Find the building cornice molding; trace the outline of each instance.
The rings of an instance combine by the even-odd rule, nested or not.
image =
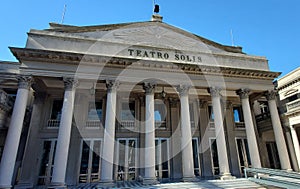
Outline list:
[[[205,75],[219,75],[225,77],[237,77],[242,78],[263,79],[272,80],[278,77],[282,73],[260,70],[256,70],[236,68],[211,66],[205,65],[199,65],[189,64],[174,62],[161,62],[150,60],[143,60],[131,58],[125,58],[102,56],[96,55],[65,52],[34,49],[15,48],[11,47],[10,49],[20,62],[27,61],[35,61],[53,63],[71,64],[75,65],[84,64],[105,64],[105,66],[116,67],[125,67],[134,63],[138,61],[138,64],[134,65],[135,69],[151,69],[155,70],[159,69],[160,71],[171,72],[183,71],[190,74]]]
[[[279,87],[277,87],[278,90],[282,90],[291,86],[299,82],[300,82],[300,76],[296,78],[291,81],[290,81],[283,85]]]

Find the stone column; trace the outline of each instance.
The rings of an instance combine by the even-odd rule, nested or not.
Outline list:
[[[102,158],[103,158],[101,170],[101,182],[104,183],[112,183],[113,181],[113,170],[114,154],[115,134],[115,130],[116,108],[116,96],[117,92],[118,82],[114,81],[106,81],[107,92],[106,113],[105,123],[104,136],[103,146],[102,153]]]
[[[56,151],[55,152],[54,167],[52,176],[51,187],[56,188],[61,188],[66,187],[65,185],[66,167],[67,169],[68,156],[69,146],[71,134],[72,122],[74,105],[75,93],[76,88],[78,83],[76,79],[70,78],[64,78],[65,91],[61,117],[58,134]]]
[[[34,95],[34,101],[33,106],[30,123],[27,140],[22,162],[27,162],[22,164],[22,168],[20,172],[18,184],[14,187],[17,188],[33,188],[35,181],[39,174],[38,169],[39,149],[38,151],[40,144],[41,146],[41,141],[38,135],[39,132],[41,128],[41,121],[43,118],[43,110],[45,101],[47,97],[47,94],[43,92],[35,92]]]
[[[30,87],[32,82],[32,78],[27,76],[21,76],[17,78],[19,82],[18,85],[18,89],[16,99],[14,105],[13,112],[11,118],[11,120],[6,138],[5,144],[1,161],[0,168],[0,188],[12,188],[12,179],[14,171],[15,163],[17,155],[20,138],[23,126],[23,123],[26,110],[28,96]]]
[[[148,83],[144,83],[144,89],[146,94],[145,101],[146,110],[145,125],[145,173],[143,181],[143,184],[149,184],[156,183],[155,168],[155,129],[154,108],[154,93],[155,85],[156,84],[147,82]]]
[[[258,148],[257,141],[255,133],[252,115],[249,102],[249,94],[250,90],[248,89],[241,89],[236,92],[240,97],[242,104],[243,115],[245,124],[247,138],[249,151],[251,159],[251,163],[253,168],[261,168],[261,163],[260,156]]]
[[[276,97],[276,92],[273,90],[266,92],[266,94],[267,98],[270,112],[272,124],[274,132],[277,148],[279,153],[279,157],[281,165],[281,168],[287,170],[291,170],[291,166],[289,157],[287,149],[286,142],[284,137],[282,128],[276,103],[275,99]]]
[[[172,131],[172,137],[170,137],[171,150],[172,164],[172,179],[175,181],[180,181],[182,178],[182,163],[181,144],[181,140],[180,142],[181,135],[180,122],[179,124],[180,118],[178,104],[179,106],[179,99],[175,98],[169,98],[170,111],[170,115],[171,119],[170,123]]]
[[[183,181],[189,181],[195,177],[194,173],[193,152],[192,145],[191,126],[190,122],[189,103],[189,99],[188,95],[190,86],[188,86],[181,85],[177,87],[178,94],[179,92],[181,109],[180,111],[181,113],[181,141],[182,159],[182,163]]]
[[[298,169],[300,169],[300,149],[299,142],[297,134],[293,125],[290,126],[291,137],[293,142],[293,146],[295,150],[295,153],[298,165]]]
[[[207,101],[201,99],[200,101],[199,99],[200,117],[200,134],[201,132],[200,138],[201,140],[199,148],[200,151],[199,151],[202,156],[202,163],[201,168],[202,166],[202,172],[201,176],[205,177],[210,178],[213,176],[213,169],[211,158],[210,142],[209,137],[211,136],[210,134],[209,127],[210,129],[209,117],[207,109],[208,109],[208,105]]]
[[[220,175],[221,179],[226,179],[231,177],[231,175],[229,167],[227,151],[225,136],[223,122],[222,110],[221,105],[220,98],[220,94],[221,88],[212,87],[208,89],[210,94],[211,94],[212,98],[212,103],[214,115],[215,116],[214,120],[216,136],[216,141],[218,152],[218,159],[219,163]]]

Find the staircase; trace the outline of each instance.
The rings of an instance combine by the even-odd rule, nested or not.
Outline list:
[[[259,184],[279,187],[283,188],[294,189],[299,189],[300,187],[300,173],[291,171],[273,169],[263,168],[246,168],[245,170],[245,174],[246,178],[250,175],[251,177],[247,178],[251,181],[255,182]]]
[[[123,182],[117,182],[110,186],[105,186],[98,183],[90,184],[81,184],[76,186],[70,187],[69,185],[68,189],[90,189],[94,188],[103,189],[113,189],[118,188],[127,189],[131,188],[150,189],[191,189],[189,188],[198,189],[267,189],[267,187],[264,187],[258,184],[247,179],[235,179],[231,180],[200,180],[197,182],[184,182],[164,183],[152,185],[143,185],[142,183],[138,182],[127,181]]]

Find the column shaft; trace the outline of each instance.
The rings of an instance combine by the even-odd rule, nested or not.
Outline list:
[[[72,122],[74,105],[75,93],[75,89],[76,81],[72,80],[74,79],[67,79],[63,80],[65,81],[65,88],[64,99],[63,103],[62,112],[59,128],[57,141],[57,145],[55,155],[54,162],[54,166],[51,184],[53,186],[61,187],[65,187],[65,179],[67,166],[69,146],[71,134]]]
[[[103,158],[101,172],[101,182],[106,182],[108,183],[113,182],[113,169],[114,155],[115,133],[115,126],[116,104],[116,93],[117,83],[108,80],[107,85],[108,92],[107,95],[106,112],[105,125],[104,136],[103,147],[102,156]]]
[[[293,146],[295,150],[295,153],[298,165],[298,169],[300,169],[300,149],[298,137],[296,132],[293,126],[290,126],[291,132],[291,137],[293,142]]]
[[[155,85],[152,83],[144,83],[144,88],[146,92],[145,103],[146,108],[145,113],[146,111],[145,124],[145,173],[144,182],[145,184],[149,183],[153,183],[156,182],[155,169],[155,129],[154,108],[154,91]]]
[[[251,110],[249,102],[249,98],[248,95],[250,91],[247,89],[242,89],[236,92],[240,95],[240,96],[242,103],[242,107],[245,125],[247,138],[249,151],[250,154],[252,167],[257,168],[261,168],[261,164],[259,152],[257,142],[252,116]]]
[[[280,162],[281,164],[281,168],[286,170],[290,170],[291,168],[290,160],[289,157],[287,149],[286,142],[284,137],[280,120],[278,112],[276,103],[275,98],[276,93],[274,91],[270,91],[272,92],[269,92],[267,97],[268,99],[268,103],[271,116],[271,119],[273,127],[276,143],[278,149]]]
[[[183,181],[184,180],[188,180],[195,177],[194,172],[193,152],[192,145],[191,126],[190,121],[189,104],[189,100],[188,95],[189,87],[185,86],[178,86],[177,89],[180,95],[180,100],[181,108],[180,112],[181,112],[181,140],[182,160]]]
[[[19,143],[23,125],[24,118],[26,110],[27,101],[29,92],[30,82],[27,77],[25,82],[23,77],[19,82],[19,87],[17,93],[16,99],[15,101],[12,115],[11,120],[6,138],[4,149],[1,161],[0,168],[0,188],[10,188],[12,183],[12,179],[14,171],[15,163],[17,155]]]
[[[222,111],[221,107],[220,96],[219,91],[221,90],[216,88],[212,88],[211,87],[210,92],[212,95],[212,103],[214,115],[214,120],[216,136],[216,140],[218,152],[219,167],[220,171],[220,176],[231,176],[230,172],[228,160],[226,142],[224,130],[223,121]]]

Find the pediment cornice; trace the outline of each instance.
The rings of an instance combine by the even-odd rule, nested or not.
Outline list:
[[[198,65],[182,63],[174,62],[164,62],[149,60],[144,60],[133,58],[107,57],[109,56],[92,55],[76,53],[66,52],[53,51],[34,49],[16,48],[10,47],[11,50],[15,56],[20,62],[31,61],[43,63],[50,63],[70,64],[75,66],[81,64],[88,64],[95,65],[99,64],[111,67],[125,67],[129,65],[133,65],[133,63],[138,62],[138,64],[134,64],[134,69],[138,69],[157,70],[168,72],[178,72],[183,70],[187,73],[191,74],[204,75],[219,75],[227,77],[235,77],[248,78],[263,79],[272,80],[278,77],[282,73],[261,70],[243,69],[228,67],[222,67],[203,65]]]

